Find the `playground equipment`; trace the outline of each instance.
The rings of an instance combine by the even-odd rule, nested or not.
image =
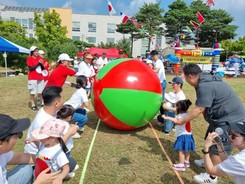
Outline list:
[[[103,67],[96,76],[93,86],[91,100],[97,115],[104,123],[113,128],[121,130],[132,130],[146,125],[158,112],[162,101],[162,91],[160,82],[157,76],[149,66],[144,63],[137,60],[126,58],[128,59],[117,59]]]

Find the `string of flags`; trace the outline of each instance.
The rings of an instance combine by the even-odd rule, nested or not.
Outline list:
[[[190,20],[190,24],[196,29],[198,29],[201,24],[205,21],[205,19],[200,12],[197,12],[196,15],[199,22],[199,23],[196,22],[192,20]]]
[[[121,11],[120,14],[122,18],[122,23],[125,24],[126,24],[129,19],[133,24],[135,26],[139,27],[141,30],[143,27],[143,25],[137,22],[137,20],[133,18],[131,18],[123,13]],[[109,15],[111,16],[115,14],[116,14],[116,12],[113,6],[112,7],[112,3],[108,0],[108,7]]]

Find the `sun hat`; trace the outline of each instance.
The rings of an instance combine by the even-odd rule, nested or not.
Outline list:
[[[30,52],[34,51],[35,50],[39,48],[35,46],[31,46],[30,48]]]
[[[176,97],[175,93],[171,92],[167,93],[164,94],[166,95],[164,95],[166,100],[170,102],[171,103],[176,103]]]
[[[90,59],[92,59],[94,57],[89,53],[85,55],[85,58]]]
[[[170,84],[183,84],[183,81],[181,77],[174,77],[171,82],[168,83]]]
[[[235,132],[245,135],[245,122],[241,122],[243,121],[239,122],[233,123],[228,123],[230,127],[230,130],[234,130]]]
[[[65,60],[68,61],[72,61],[73,59],[69,57],[69,55],[65,53],[61,53],[63,54],[60,54],[58,58],[58,62],[61,61]]]
[[[63,135],[64,130],[66,125],[65,122],[59,119],[53,118],[51,118],[51,119],[45,122],[43,126],[39,129],[34,130],[31,132],[33,137],[40,140],[45,139],[49,137],[62,137]]]
[[[38,53],[42,55],[46,54],[45,53],[43,50],[39,50]]]
[[[9,116],[4,114],[0,114],[0,139],[2,139],[12,134],[18,133],[23,131],[27,129],[30,125],[30,120],[29,118],[17,119],[13,119],[13,118]]]

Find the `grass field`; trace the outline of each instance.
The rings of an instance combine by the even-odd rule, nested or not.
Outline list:
[[[148,125],[137,130],[124,132],[115,130],[101,123],[98,128],[98,132],[96,137],[88,164],[83,183],[88,184],[137,184],[158,184],[163,183],[170,184],[180,183],[176,175],[158,143],[154,135],[152,128]],[[19,76],[15,77],[0,77],[0,113],[7,114],[15,118],[19,118],[28,117],[32,120],[35,116],[35,112],[28,108],[29,97],[27,89],[27,76]],[[77,161],[80,167],[76,172],[76,176],[70,180],[64,183],[77,184],[80,182],[81,175],[88,151],[97,125],[98,119],[91,105],[88,115],[89,121],[81,138],[74,140],[75,146],[72,151],[72,155]],[[201,149],[203,144],[203,138],[207,124],[202,117],[192,121],[192,129],[196,144],[197,151],[191,154],[191,167],[185,172],[181,172],[180,175],[186,184],[194,183],[193,178],[194,175],[204,171],[204,169],[196,167],[193,163],[193,159],[198,159],[202,157]],[[173,162],[178,162],[178,154],[173,149],[173,144],[175,140],[173,131],[168,136],[161,133],[161,128],[156,125],[156,119],[153,119],[151,122],[165,150]],[[245,104],[245,78],[233,78],[231,79],[224,79],[237,93]],[[185,82],[183,89],[187,97],[194,103],[195,101],[195,90]],[[64,87],[63,91],[63,95],[66,101],[70,97],[74,90],[68,87]],[[15,150],[22,151],[24,138],[15,145]],[[227,176],[226,178],[219,178],[219,183],[233,183]],[[173,76],[168,74],[168,79],[171,80]],[[71,82],[75,78],[69,78]],[[171,90],[169,85],[167,91]]]

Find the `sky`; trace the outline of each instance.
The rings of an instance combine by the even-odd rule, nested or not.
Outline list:
[[[108,14],[107,4],[107,0],[0,0],[0,3],[11,6],[37,7],[40,8],[48,8],[52,7],[59,8],[72,8],[73,13],[78,13],[95,14],[104,15]],[[238,25],[239,27],[236,33],[238,34],[237,38],[240,36],[245,36],[245,25],[244,21],[245,17],[245,0],[214,0],[215,5],[211,9],[222,9],[228,12],[235,20],[232,24]],[[155,3],[159,1],[159,0],[110,0],[118,16],[121,11],[126,15],[131,16],[135,14],[144,3]],[[168,9],[168,5],[172,4],[175,0],[160,0],[161,4],[161,6],[164,10],[165,13]],[[189,5],[193,0],[183,0]]]

